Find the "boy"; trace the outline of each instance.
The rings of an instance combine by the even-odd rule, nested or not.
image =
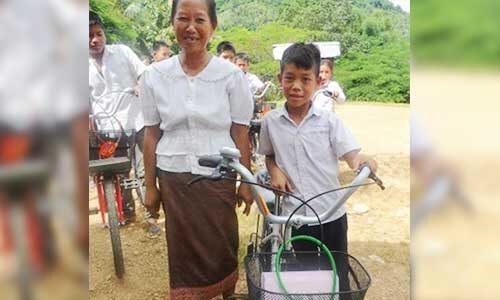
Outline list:
[[[219,57],[229,61],[234,64],[235,54],[236,56],[236,51],[234,47],[231,42],[227,41],[223,41],[218,44],[216,48],[217,54]]]
[[[250,73],[249,70],[250,59],[248,55],[248,54],[241,52],[237,54],[236,55],[235,64],[243,71],[249,83],[250,89],[253,95],[254,95],[260,90],[264,87],[264,83],[254,74]]]
[[[271,185],[275,188],[292,192],[305,200],[323,192],[340,186],[339,180],[338,159],[345,160],[351,169],[356,170],[363,163],[367,162],[373,172],[378,167],[374,160],[366,156],[359,154],[360,148],[351,134],[334,113],[318,109],[312,105],[311,98],[319,85],[320,51],[312,44],[296,43],[286,49],[280,64],[280,72],[278,78],[286,98],[284,107],[274,110],[264,116],[261,125],[259,154],[266,155],[266,165],[271,177]],[[330,250],[347,252],[347,219],[345,207],[341,207],[330,219],[323,221],[324,242]],[[309,202],[319,216],[337,201],[339,194],[330,193]],[[337,265],[341,291],[349,290],[347,258],[334,255]],[[310,225],[292,229],[292,235],[309,235],[320,239],[320,225]],[[289,215],[301,202],[286,197],[283,201],[283,215]],[[315,251],[317,247],[306,242],[297,242],[293,244],[295,251]],[[310,261],[303,256],[298,258],[305,268],[317,267],[317,260]],[[309,216],[314,215],[309,208],[304,207],[297,213]],[[343,295],[340,299],[349,299]]]
[[[159,62],[166,59],[170,57],[170,49],[167,43],[166,43],[162,41],[157,41],[153,43],[153,54],[152,52],[154,62]]]
[[[103,24],[99,16],[90,10],[89,15],[89,87],[92,102],[93,113],[104,113],[116,110],[115,118],[120,122],[124,130],[136,130],[135,139],[128,142],[137,146],[132,151],[137,160],[139,173],[144,173],[142,153],[144,134],[144,123],[141,104],[137,97],[123,97],[121,101],[118,93],[113,94],[112,92],[133,89],[138,96],[138,79],[145,69],[145,66],[136,54],[128,47],[124,45],[106,45],[106,37]],[[135,222],[135,204],[130,190],[124,190],[123,194],[125,206],[124,213],[127,222]],[[107,123],[98,123],[98,130],[116,130],[116,123],[110,123],[111,117]],[[97,159],[96,154],[91,152],[89,159]],[[93,101],[100,99],[98,105]],[[116,155],[126,155],[126,153],[117,153]],[[123,175],[128,177],[128,173]],[[106,94],[110,95],[101,97]]]

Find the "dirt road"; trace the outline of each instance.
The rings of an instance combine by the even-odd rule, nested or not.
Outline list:
[[[409,207],[410,190],[409,185],[409,130],[408,125],[409,105],[350,103],[337,107],[337,112],[354,134],[364,152],[374,156],[379,164],[379,174],[388,188],[383,192],[374,186],[364,187],[348,201],[350,253],[361,261],[372,277],[372,285],[365,299],[372,300],[395,299],[409,299],[409,222],[410,218]],[[90,263],[89,294],[91,300],[168,299],[168,282],[166,244],[164,236],[157,238],[148,237],[140,221],[142,217],[142,210],[136,223],[121,229],[121,233],[125,259],[126,275],[123,280],[116,279],[114,275],[111,249],[108,232],[102,228],[97,214],[90,216]],[[246,242],[250,233],[254,231],[256,216],[254,212],[249,218],[239,214],[240,226],[240,261],[244,258]],[[246,289],[244,269],[240,263],[240,279],[236,292],[245,293]],[[353,176],[344,164],[341,168],[341,179],[344,183]],[[356,213],[358,207],[368,208],[367,212],[360,214]]]

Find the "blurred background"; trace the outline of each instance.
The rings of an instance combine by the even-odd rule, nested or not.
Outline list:
[[[500,225],[500,188],[497,182],[500,159],[500,143],[497,138],[500,127],[499,115],[500,75],[500,34],[498,30],[500,22],[496,14],[500,8],[500,2],[487,0],[471,1],[460,0],[454,1],[446,0],[440,1],[420,0],[411,2],[411,109],[412,200],[411,222],[413,299],[498,299],[500,288],[497,283],[500,273],[500,239],[495,231]]]
[[[2,69],[0,76],[0,299],[88,299],[88,232],[87,203],[88,199],[87,148],[88,105],[87,86],[87,26],[88,2],[77,0],[54,1],[2,0],[0,6],[0,62]]]
[[[412,203],[412,278],[414,299],[498,299],[500,287],[496,282],[500,275],[500,240],[495,229],[500,226],[500,187],[496,182],[500,160],[499,122],[500,62],[500,20],[496,15],[500,9],[499,1],[485,0],[468,1],[462,0],[420,0],[411,2],[411,97]],[[77,0],[0,0],[0,64],[2,68],[0,75],[0,299],[29,299],[34,295],[39,299],[87,299],[88,203],[87,144],[87,22],[88,2]],[[409,7],[409,1],[395,1],[403,7]]]

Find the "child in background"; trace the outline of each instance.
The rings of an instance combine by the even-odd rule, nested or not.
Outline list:
[[[334,104],[332,100],[333,98],[338,104],[342,104],[346,101],[346,97],[343,91],[338,82],[331,80],[333,76],[334,66],[334,60],[324,59],[321,61],[319,77],[320,77],[320,86],[318,90],[313,97],[313,102],[316,107],[330,111],[334,110]],[[325,95],[324,91],[332,95]]]
[[[360,148],[351,133],[334,113],[320,109],[311,104],[311,98],[321,81],[319,76],[320,64],[320,53],[317,47],[311,44],[296,43],[286,49],[282,58],[278,78],[286,98],[285,105],[266,114],[262,120],[261,127],[259,153],[266,156],[266,165],[271,177],[271,185],[275,188],[294,193],[304,201],[325,191],[340,187],[339,176],[339,160],[345,160],[352,170],[356,170],[365,162],[374,173],[378,166],[373,159],[360,153]],[[332,251],[347,252],[347,219],[346,210],[344,205],[328,219],[323,222],[324,238],[323,243]],[[333,192],[320,197],[309,203],[319,216],[337,202],[341,193]],[[340,291],[349,291],[349,286],[347,257],[334,254],[339,278]],[[319,223],[292,229],[292,235],[308,235],[321,239]],[[283,215],[289,215],[301,202],[285,196],[282,203]],[[292,244],[296,251],[316,251],[316,246],[305,242],[297,241]],[[317,259],[309,259],[303,255],[296,256],[305,269],[318,267]],[[311,210],[304,206],[297,214],[314,216]],[[329,268],[326,259],[320,262],[322,268]],[[340,300],[349,299],[348,295],[341,294]]]
[[[223,41],[218,44],[216,48],[217,54],[219,57],[229,61],[233,63],[235,63],[236,50],[235,49],[231,42],[227,41]]]

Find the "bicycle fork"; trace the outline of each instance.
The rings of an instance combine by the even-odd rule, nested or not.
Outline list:
[[[107,207],[104,188],[104,180],[102,175],[95,175],[95,181],[97,182],[97,186],[98,198],[100,210],[101,215],[102,223],[106,225],[107,224],[105,216],[108,210]],[[125,220],[123,210],[123,204],[122,189],[120,183],[120,175],[115,175],[113,180],[115,189],[115,199],[117,206],[117,212],[120,224],[124,224]]]

